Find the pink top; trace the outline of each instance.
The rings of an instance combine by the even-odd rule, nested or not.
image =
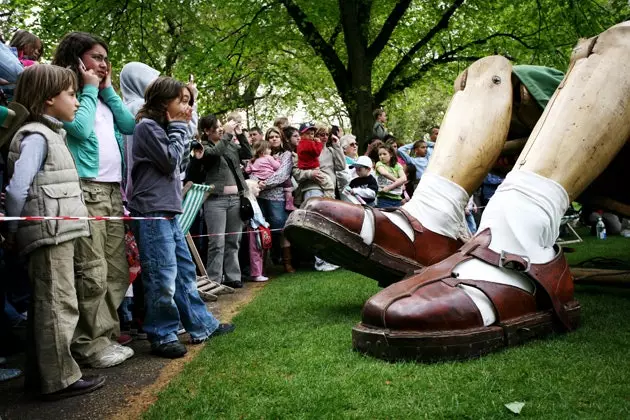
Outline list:
[[[245,173],[255,176],[258,180],[263,181],[267,180],[280,166],[280,162],[271,156],[267,155],[262,157],[257,158],[254,162],[250,161],[245,169]]]

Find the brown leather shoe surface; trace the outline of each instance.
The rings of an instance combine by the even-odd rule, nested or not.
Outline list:
[[[485,230],[461,248],[459,252],[439,263],[426,268],[417,274],[383,290],[368,300],[364,307],[362,317],[363,323],[374,326],[405,330],[428,331],[458,330],[483,326],[483,321],[480,313],[468,295],[458,285],[466,285],[480,289],[489,297],[495,307],[498,322],[526,315],[537,311],[537,302],[541,306],[554,309],[560,321],[569,329],[571,328],[564,314],[563,305],[573,299],[573,285],[572,276],[563,253],[559,252],[553,260],[546,264],[530,264],[519,256],[505,253],[502,262],[500,254],[495,253],[488,248],[491,237],[490,230]],[[529,265],[528,275],[536,284],[538,292],[534,295],[516,287],[484,281],[456,278],[451,274],[456,265],[474,258],[481,259],[493,265],[505,264],[506,259],[514,264],[519,271],[525,271]]]
[[[285,227],[285,234],[291,242],[316,251],[317,255],[327,261],[376,279],[385,285],[395,282],[423,267],[437,262],[452,254],[461,246],[462,242],[435,233],[425,228],[422,224],[403,209],[394,209],[385,211],[398,211],[408,220],[414,231],[414,240],[410,239],[400,228],[389,220],[384,214],[384,210],[352,204],[337,200],[319,198],[308,200],[303,208],[292,213]],[[373,243],[366,246],[360,235],[366,209],[373,213],[375,224],[375,231]]]
[[[575,329],[579,321],[579,304],[573,300],[573,279],[564,255],[560,250],[551,262],[544,264],[530,264],[526,258],[508,253],[496,253],[488,248],[491,238],[490,230],[485,230],[466,244],[455,254],[437,264],[428,267],[412,277],[392,285],[378,293],[367,301],[362,312],[362,323],[352,331],[356,349],[384,358],[411,358],[421,360],[444,360],[474,357],[508,345],[513,345],[525,341],[524,330],[527,340],[555,330],[565,331]],[[515,287],[491,282],[458,278],[453,274],[453,270],[458,264],[474,258],[480,259],[490,264],[523,272],[536,284],[536,292],[532,294]],[[460,287],[462,284],[480,289],[494,305],[497,321],[492,326],[484,327],[482,316],[470,297]],[[380,343],[377,351],[373,347],[376,342]]]

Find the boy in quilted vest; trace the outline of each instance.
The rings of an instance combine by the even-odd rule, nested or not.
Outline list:
[[[28,256],[29,274],[32,290],[32,300],[29,315],[30,342],[27,369],[26,385],[47,400],[54,400],[83,394],[101,387],[106,379],[101,376],[84,376],[69,350],[79,317],[77,294],[75,289],[74,240],[90,235],[87,222],[83,220],[45,220],[41,221],[23,221],[9,225],[8,247],[20,254]],[[79,104],[76,98],[77,81],[73,71],[55,66],[43,64],[27,68],[19,78],[15,92],[15,101],[24,106],[30,113],[27,123],[16,132],[10,145],[8,168],[11,179],[6,192],[6,209],[8,217],[57,216],[87,216],[75,163],[66,144],[66,134],[62,122],[73,120]]]

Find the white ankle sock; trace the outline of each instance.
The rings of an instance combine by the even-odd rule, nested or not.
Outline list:
[[[425,171],[410,201],[403,206],[406,211],[421,222],[425,227],[433,232],[455,239],[461,238],[463,232],[467,232],[464,211],[469,199],[468,193],[459,185],[441,176]]]
[[[465,223],[464,208],[468,202],[469,196],[461,186],[443,177],[430,173],[425,173],[409,202],[401,207],[422,223],[427,229],[454,239],[465,237],[468,231]],[[402,230],[410,239],[414,239],[413,229],[405,217],[398,212],[384,212],[383,214]],[[374,219],[371,211],[366,210],[361,232],[361,236],[366,244],[372,244],[374,233]]]
[[[487,228],[491,229],[492,239],[489,248],[496,252],[504,251],[528,257],[532,263],[542,264],[551,261],[555,255],[553,246],[558,236],[561,219],[569,204],[568,195],[562,186],[556,182],[529,171],[512,171],[498,188],[485,210],[480,223],[479,232]],[[511,285],[532,293],[535,287],[527,277],[513,270],[498,268],[479,260],[472,260],[459,264],[453,271],[461,278],[481,280]],[[493,324],[496,319],[493,306],[487,297],[477,289],[466,286],[461,286],[480,309],[485,325]]]

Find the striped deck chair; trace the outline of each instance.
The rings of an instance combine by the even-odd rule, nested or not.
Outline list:
[[[217,295],[234,293],[234,289],[223,285],[213,280],[209,279],[207,273],[203,260],[199,254],[189,230],[199,210],[214,188],[214,185],[205,185],[195,184],[188,182],[184,187],[182,192],[183,196],[182,213],[176,216],[176,219],[183,233],[184,233],[194,261],[201,275],[197,277],[197,287],[201,297],[206,301],[217,301]]]

